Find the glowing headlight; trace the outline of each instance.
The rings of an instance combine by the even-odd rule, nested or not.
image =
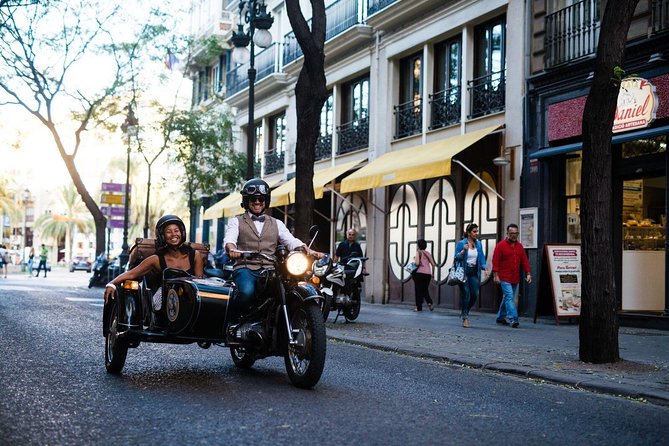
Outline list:
[[[304,274],[309,266],[308,257],[304,253],[298,252],[292,252],[288,257],[286,261],[286,265],[288,272],[292,275],[300,276]]]
[[[324,277],[330,268],[330,263],[329,261],[324,263],[319,260],[317,260],[313,262],[313,264],[312,269],[315,276],[320,277]]]

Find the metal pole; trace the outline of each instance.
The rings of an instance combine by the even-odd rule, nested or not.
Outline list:
[[[123,269],[127,263],[129,255],[128,252],[128,228],[129,206],[129,180],[130,158],[130,151],[131,147],[130,142],[130,128],[128,128],[127,153],[126,175],[125,190],[124,215],[123,237],[122,252],[119,257],[120,259],[120,267]]]
[[[254,31],[253,22],[253,17],[251,17],[249,31],[249,35],[251,36],[250,47],[250,54],[248,74],[249,82],[249,102],[247,134],[247,165],[246,180],[254,178],[254,163],[255,141],[254,108],[254,87],[256,75],[256,71],[254,67],[254,48],[253,35]],[[254,12],[254,5],[248,5],[252,15]]]

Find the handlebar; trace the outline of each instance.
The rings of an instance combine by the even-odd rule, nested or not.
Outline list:
[[[254,251],[246,251],[236,250],[234,251],[240,254],[240,259],[245,260],[259,259],[263,259],[273,263],[276,262],[275,257],[260,252]]]

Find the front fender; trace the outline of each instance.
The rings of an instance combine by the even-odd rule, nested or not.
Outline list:
[[[301,303],[308,301],[314,301],[319,303],[323,298],[316,287],[306,283],[302,282],[295,285],[288,290],[286,294],[288,302],[296,300]]]

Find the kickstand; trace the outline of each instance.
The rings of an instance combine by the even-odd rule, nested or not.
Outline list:
[[[336,324],[337,320],[341,313],[341,309],[338,309],[338,312],[333,323],[334,324]]]

